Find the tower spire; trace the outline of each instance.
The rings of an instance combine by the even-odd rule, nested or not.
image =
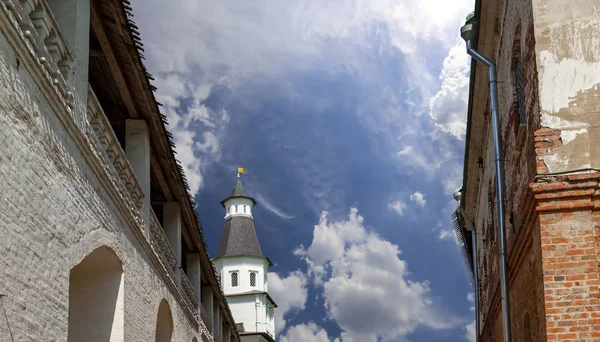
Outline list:
[[[237,178],[230,195],[220,203],[226,209],[225,222],[216,256],[213,260],[216,268],[222,280],[222,288],[234,315],[234,320],[243,327],[239,331],[244,334],[241,341],[275,342],[274,308],[278,306],[268,294],[268,268],[273,265],[269,258],[263,255],[261,249],[253,221],[252,210],[256,202],[253,198],[247,195],[242,185],[240,174],[245,173],[245,169],[238,168]]]
[[[237,177],[236,182],[229,196],[220,203],[226,210],[225,223],[218,249],[216,257],[240,255],[251,255],[262,256],[261,250],[253,221],[252,210],[257,203],[255,199],[247,195],[243,187],[240,177]]]

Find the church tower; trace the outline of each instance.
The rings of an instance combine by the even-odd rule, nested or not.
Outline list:
[[[235,185],[229,197],[223,200],[221,204],[225,209],[225,222],[216,257],[213,261],[221,280],[222,288],[243,341],[266,341],[275,342],[274,310],[277,306],[268,293],[267,276],[268,269],[272,264],[269,258],[265,257],[262,253],[254,225],[252,212],[253,208],[257,203],[255,199],[245,194],[239,175]]]

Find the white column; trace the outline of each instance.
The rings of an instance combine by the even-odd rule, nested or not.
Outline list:
[[[221,312],[219,315],[219,333],[222,337],[223,331],[223,314],[225,313]]]
[[[63,75],[67,80],[68,85],[74,94],[76,110],[75,113],[86,113],[88,89],[89,47],[90,25],[90,0],[49,0],[48,3],[62,35],[68,43],[74,61],[71,65],[71,69],[68,75]]]
[[[260,316],[260,304],[259,300],[258,295],[255,295],[255,324],[254,328],[256,332],[260,331],[261,323]]]
[[[197,253],[186,253],[187,265],[187,274],[191,284],[197,294],[198,298],[201,298],[201,280],[202,274],[201,270],[200,255]],[[198,305],[201,305],[201,301],[199,301]],[[197,308],[200,310],[200,307]]]
[[[232,327],[228,324],[224,324],[223,331],[223,342],[230,342],[231,332],[230,327]]]
[[[201,301],[204,308],[210,321],[209,323],[213,323],[214,318],[213,313],[213,292],[211,286],[202,286],[201,297]],[[212,334],[212,330],[210,333]]]
[[[168,240],[176,256],[178,264],[178,269],[175,275],[179,284],[181,270],[182,244],[182,224],[180,207],[178,202],[168,202],[163,204],[163,227]]]
[[[215,336],[219,335],[220,331],[220,312],[219,303],[213,299],[213,336]]]
[[[140,211],[145,224],[149,225],[150,211],[151,176],[150,155],[150,143],[148,127],[144,120],[126,120],[126,136],[125,149],[126,155],[133,169],[137,179],[144,192],[144,200],[143,205]]]

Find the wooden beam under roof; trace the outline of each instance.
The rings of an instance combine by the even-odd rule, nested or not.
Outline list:
[[[184,222],[183,237],[190,245],[204,246],[203,239],[196,227],[197,223],[193,205],[189,198],[187,189],[183,186],[183,182],[178,181],[180,177],[175,159],[171,152],[168,139],[164,139],[163,124],[159,116],[159,111],[154,100],[140,102],[140,116],[145,116],[152,136],[157,138],[150,141],[156,153],[152,156],[152,170],[156,174],[165,195],[171,201],[179,198]],[[136,57],[137,51],[127,28],[126,23],[121,15],[119,0],[105,0],[106,10],[114,17],[116,30],[122,37],[128,53],[121,57],[128,59],[124,63],[131,63],[132,68],[127,70],[128,76],[133,77],[132,82],[138,83],[143,89],[148,98],[153,99],[152,90],[148,88],[147,77]]]
[[[141,118],[141,113],[138,113],[135,103],[126,81],[124,73],[119,64],[113,47],[107,34],[102,18],[102,9],[98,6],[102,6],[98,1],[91,5],[91,25],[102,48],[104,56],[116,82],[119,93],[129,113],[131,118]],[[168,201],[172,201],[173,197],[160,164],[156,161],[158,157],[153,149],[152,154],[151,169],[160,187]],[[121,34],[126,34],[121,26],[117,22],[116,26]],[[114,8],[113,4],[109,4],[110,8]]]
[[[106,34],[101,17],[101,11],[98,7],[100,2],[92,1],[90,8],[91,14],[90,19],[91,27],[95,34],[102,48],[104,55],[115,80],[118,89],[124,103],[132,118],[138,118],[137,110],[123,74],[121,70],[112,46]]]

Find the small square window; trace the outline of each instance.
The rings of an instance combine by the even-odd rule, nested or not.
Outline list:
[[[255,287],[256,286],[256,282],[257,276],[256,272],[251,272],[250,275],[250,285],[251,287]]]
[[[238,285],[238,272],[232,272],[231,275],[231,286],[233,287],[237,287]]]

